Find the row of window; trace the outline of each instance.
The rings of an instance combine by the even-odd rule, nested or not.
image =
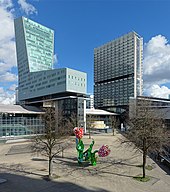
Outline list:
[[[68,75],[69,80],[70,79],[74,79],[80,81],[85,81],[85,79],[83,78],[77,77],[72,75]]]
[[[117,54],[121,54],[119,53],[123,54],[121,53],[125,54],[133,52],[131,51],[134,50],[134,45],[130,45],[132,46],[127,46],[119,47],[114,49],[106,50],[108,51],[103,51],[95,53],[95,55],[93,56],[98,57],[112,54],[116,55]]]
[[[73,85],[78,86],[85,87],[85,83],[80,83],[72,81],[68,81],[68,83]]]
[[[125,38],[125,40],[118,39],[104,45],[100,47],[95,49],[95,53],[97,53],[103,51],[107,51],[115,47],[119,47],[125,45],[130,45],[134,43],[134,38],[133,37],[127,38],[129,39]]]

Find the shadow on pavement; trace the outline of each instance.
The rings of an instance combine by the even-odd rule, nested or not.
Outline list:
[[[11,167],[7,167],[6,165],[1,164],[0,167],[2,173],[2,171],[5,172],[13,172],[22,174],[26,175],[27,174],[31,175],[40,176],[40,177],[43,176],[44,176],[44,175],[28,171],[25,170],[21,167],[16,167],[20,165],[19,164],[15,164],[10,166]]]
[[[85,187],[87,186],[80,186],[74,183],[69,182],[65,182],[57,180],[50,181],[46,181],[41,178],[32,178],[25,176],[18,175],[9,173],[0,173],[0,178],[8,179],[7,180],[7,182],[2,184],[0,184],[0,191],[3,192],[11,192],[9,191],[16,192],[69,192],[67,191],[76,192],[110,192],[106,190],[105,189],[99,188],[89,189]]]
[[[115,169],[114,165],[115,166],[119,165],[122,166],[135,166],[136,168],[136,165],[132,165],[124,163],[120,162],[122,161],[114,162],[116,161],[108,162],[104,162],[106,163],[101,162],[99,163],[98,161],[98,164],[104,165],[101,167],[96,167],[92,166],[89,162],[85,162],[81,165],[78,165],[77,161],[75,161],[71,162],[66,159],[68,158],[64,159],[59,159],[61,158],[55,160],[58,160],[58,162],[54,162],[54,163],[59,164],[63,164],[71,167],[75,167],[77,169],[75,169],[70,172],[83,170],[87,174],[88,172],[88,175],[96,175],[105,177],[104,176],[103,174],[116,175],[116,176],[127,177],[133,177],[133,175],[122,174],[112,171],[108,171],[112,169],[110,168],[113,168]],[[91,169],[92,168],[94,169]]]
[[[93,166],[87,161],[88,162],[83,162],[80,166],[78,163],[77,159],[73,160],[74,161],[69,161],[70,159],[70,157],[67,161],[67,158],[56,158],[53,162],[56,164],[62,164],[72,167],[78,167],[76,168],[86,167]]]
[[[11,146],[9,150],[5,155],[12,155],[21,154],[28,153],[32,153],[31,145],[29,144],[21,144],[17,145]]]
[[[123,174],[112,172],[102,170],[104,171],[101,171],[101,170],[96,174],[101,174],[99,175],[105,174],[109,174],[118,176],[123,177],[133,178],[135,176],[133,175],[134,176],[130,175]]]

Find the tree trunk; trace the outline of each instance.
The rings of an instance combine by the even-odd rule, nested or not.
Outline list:
[[[91,128],[89,126],[89,139],[91,139]]]
[[[89,139],[91,139],[91,132],[92,120],[92,116],[90,114],[89,121],[89,128],[88,126],[89,130]]]
[[[114,132],[115,131],[114,128],[114,126],[112,129],[113,133],[113,137],[115,135]]]
[[[145,172],[146,158],[147,153],[146,144],[146,139],[143,139],[143,166],[142,164],[143,170],[143,177],[144,179],[146,175]]]
[[[52,158],[50,156],[49,159],[49,176],[51,176],[51,169],[52,165],[51,167],[52,162]]]
[[[61,150],[62,156],[63,159],[64,155],[64,147],[62,147],[62,152]]]

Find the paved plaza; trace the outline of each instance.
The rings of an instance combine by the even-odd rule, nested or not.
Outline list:
[[[151,181],[143,183],[135,180],[132,178],[142,173],[142,168],[138,166],[142,164],[142,157],[141,153],[136,151],[133,147],[121,142],[123,138],[121,134],[117,133],[114,137],[110,134],[94,135],[93,137],[95,141],[94,150],[100,148],[102,144],[109,144],[112,153],[107,157],[103,158],[98,158],[97,166],[91,166],[85,163],[83,166],[79,166],[77,162],[77,153],[75,147],[75,139],[73,137],[68,148],[64,152],[64,157],[62,158],[60,153],[54,160],[53,167],[53,173],[56,177],[51,181],[47,181],[42,178],[48,174],[48,162],[44,157],[31,153],[30,142],[4,144],[0,144],[0,179],[5,179],[8,181],[0,184],[0,192],[61,192],[74,191],[78,192],[82,191],[97,192],[170,192],[170,174],[162,169],[152,160],[148,156],[147,160],[147,164],[154,166],[151,171],[147,170],[147,174],[151,177]],[[86,149],[91,142],[87,135],[83,139]]]

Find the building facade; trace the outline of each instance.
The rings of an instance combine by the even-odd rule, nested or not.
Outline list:
[[[129,118],[133,118],[136,114],[136,106],[139,112],[141,106],[142,111],[144,107],[148,108],[152,113],[154,115],[161,118],[165,120],[165,122],[164,122],[169,132],[170,130],[170,99],[158,98],[154,97],[142,96],[138,96],[135,98],[133,97],[129,98]]]
[[[84,98],[86,94],[87,74],[83,72],[67,68],[53,69],[54,42],[54,31],[46,27],[27,18],[21,17],[14,20],[16,42],[17,60],[19,83],[18,81],[17,95],[18,103],[22,105],[35,105],[39,107],[43,107],[46,102],[53,101],[55,104],[56,111],[63,111],[67,117],[70,113],[71,109],[68,110],[68,105],[67,108],[65,103],[74,103],[76,102],[74,111],[77,117],[77,122],[84,125],[85,121],[82,117],[84,117],[84,103],[81,111],[79,107],[80,103],[85,102]]]
[[[20,102],[28,102],[31,100],[37,101],[40,100],[40,97],[49,97],[54,98],[54,95],[59,93],[63,96],[65,96],[66,92],[72,94],[70,93],[82,94],[86,94],[86,81],[87,77],[86,73],[71,69],[67,68],[57,69],[53,69],[54,36],[54,31],[35,22],[23,17],[14,20],[15,27],[16,43],[17,56],[18,74],[19,78],[18,95],[18,99]]]
[[[142,69],[143,47],[143,40],[136,32],[131,32],[121,37],[94,49],[94,104],[95,108],[107,109],[112,111],[114,108],[127,106],[129,101],[129,97],[135,97],[138,95],[142,95]]]
[[[33,106],[27,106],[23,107],[19,105],[2,105],[1,103],[0,108],[0,138],[3,139],[7,139],[11,137],[24,137],[30,136],[36,134],[42,134],[44,130],[44,122],[42,117],[44,114],[44,112],[38,108]]]
[[[94,107],[94,95],[87,95],[86,98],[86,108],[89,109],[93,109]]]

